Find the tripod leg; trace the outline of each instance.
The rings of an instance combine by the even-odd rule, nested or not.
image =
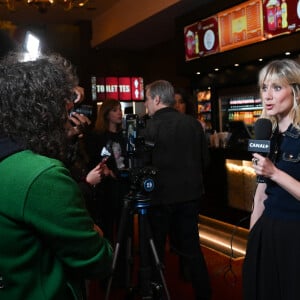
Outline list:
[[[149,253],[148,234],[146,225],[145,220],[145,213],[144,209],[139,209],[139,237],[140,259],[139,282],[140,295],[141,293],[142,299],[152,299],[152,296],[153,292],[151,286],[151,269]]]
[[[126,233],[127,225],[131,209],[131,204],[132,200],[129,198],[124,200],[124,205],[122,211],[121,216],[118,233],[117,235],[117,239],[114,252],[113,260],[112,264],[111,275],[109,278],[107,286],[105,300],[108,300],[109,298],[111,288],[114,274],[116,269],[117,263],[118,258],[121,245],[121,241],[122,242],[124,238],[124,234]]]
[[[139,212],[139,228],[140,232],[139,235],[140,239],[141,263],[141,290],[143,299],[152,299],[153,292],[151,288],[151,270],[149,254],[149,245],[152,252],[154,259],[156,268],[159,272],[161,280],[166,297],[167,300],[170,300],[170,296],[162,269],[162,265],[159,259],[153,239],[149,223],[147,217],[147,210],[143,207]]]
[[[128,237],[126,243],[125,255],[126,259],[125,258],[126,263],[125,268],[125,276],[124,281],[128,296],[127,296],[126,300],[132,299],[134,291],[134,289],[132,285],[133,284],[131,279],[132,279],[133,266],[134,262],[133,255],[133,246],[134,226],[134,219],[133,221],[134,216],[132,215],[129,221],[128,228],[129,228]]]
[[[152,238],[149,238],[149,240],[150,246],[154,257],[156,268],[157,266],[158,271],[159,271],[163,286],[167,299],[168,300],[170,300],[170,295],[167,286],[165,278],[163,274],[162,267],[162,265],[159,259],[154,242]],[[150,228],[149,229],[150,231]]]

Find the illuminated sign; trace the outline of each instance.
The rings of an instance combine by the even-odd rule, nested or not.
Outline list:
[[[296,0],[283,0],[279,1],[275,0],[264,0],[263,3],[264,25],[265,30],[265,34],[267,38],[271,38],[278,35],[283,34],[289,33],[300,29],[300,1]]]
[[[201,56],[205,56],[219,52],[219,42],[218,25],[218,21],[217,16],[212,16],[212,17],[205,19],[198,23],[199,35],[199,55]]]
[[[185,60],[187,61],[212,54],[244,46],[261,41],[265,39],[264,29],[263,6],[261,0],[249,0],[245,2],[218,13],[215,15],[205,19],[184,27],[185,55]],[[268,0],[269,2],[275,0]],[[285,6],[283,3],[283,9]]]
[[[250,0],[235,6],[219,13],[218,14],[219,45],[221,51],[224,51],[247,45],[264,40],[263,22],[262,5],[261,0]]]
[[[91,80],[92,86],[92,100],[94,101],[101,102],[106,99],[113,99],[121,101],[140,101],[144,100],[144,86],[142,77],[97,77],[93,76]]]
[[[199,58],[199,45],[198,26],[198,22],[187,26],[184,28],[185,46],[185,58],[187,61],[190,60],[194,59]]]

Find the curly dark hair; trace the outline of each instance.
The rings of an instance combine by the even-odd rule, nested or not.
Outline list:
[[[57,54],[42,57],[34,61],[20,62],[17,58],[17,54],[10,54],[0,62],[0,136],[9,137],[19,143],[25,148],[42,155],[62,160],[66,157],[67,145],[66,125],[68,118],[66,107],[66,101],[71,98],[72,92],[78,81],[75,71],[71,64],[65,59]]]

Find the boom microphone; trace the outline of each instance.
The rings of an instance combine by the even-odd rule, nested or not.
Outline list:
[[[270,120],[269,119],[261,118],[256,121],[254,127],[254,133],[255,139],[250,139],[248,142],[248,151],[253,152],[255,152],[263,155],[267,157],[270,152],[270,140],[272,133],[272,124]],[[260,183],[265,183],[265,178],[262,176],[257,176],[257,182]]]

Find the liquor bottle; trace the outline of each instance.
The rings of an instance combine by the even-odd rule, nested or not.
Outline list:
[[[288,17],[287,19],[288,15],[287,6],[286,0],[282,0],[281,8],[282,22],[282,28],[287,28],[288,26]]]
[[[277,11],[276,7],[277,5],[277,1],[275,0],[269,0],[267,4],[266,5],[267,22],[268,28],[271,31],[275,31],[277,28]]]
[[[198,32],[196,32],[195,35],[195,54],[199,54],[199,41]]]
[[[276,4],[276,18],[277,28],[280,29],[282,28],[282,12],[281,8],[280,1],[277,1]]]

